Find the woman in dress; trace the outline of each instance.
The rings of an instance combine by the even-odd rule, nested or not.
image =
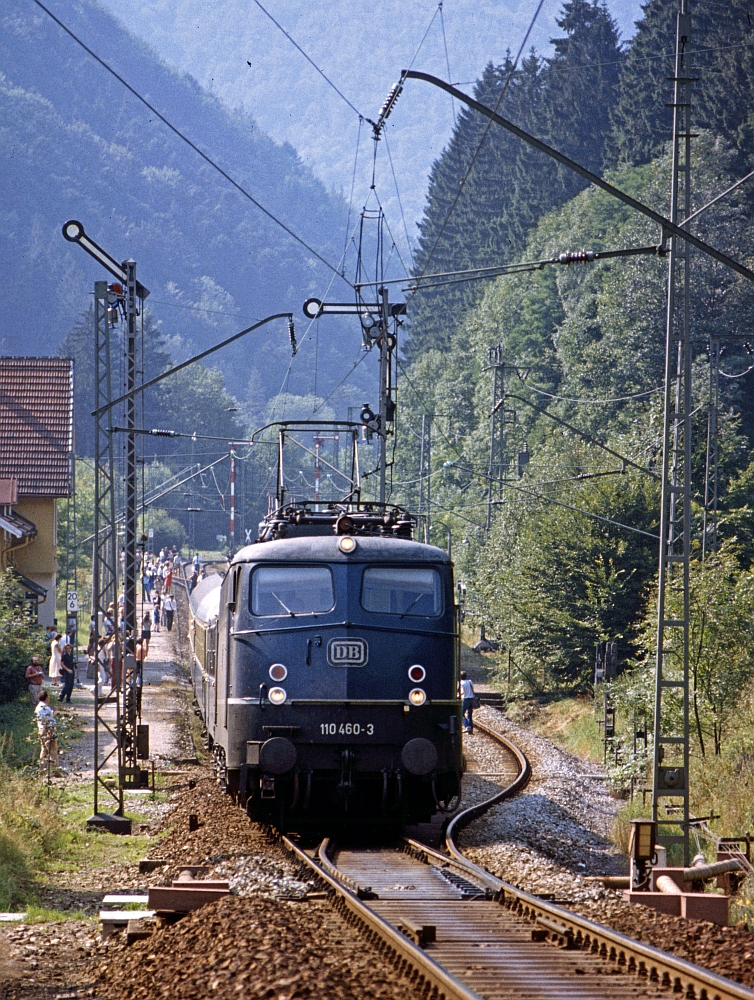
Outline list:
[[[54,637],[51,642],[51,654],[49,664],[49,675],[53,686],[58,686],[58,679],[61,673],[62,649],[60,642],[62,634],[56,632]]]

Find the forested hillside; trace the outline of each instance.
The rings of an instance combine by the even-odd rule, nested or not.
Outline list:
[[[568,174],[543,155],[522,145],[517,139],[469,109],[462,110],[449,148],[433,167],[416,259],[416,273],[439,273],[454,269],[488,266],[519,259],[529,231],[543,213],[573,196],[584,185],[576,175]],[[544,61],[533,50],[514,73],[511,62],[501,66],[488,66],[473,91],[476,99],[579,161],[592,170],[601,171],[606,143],[610,133],[610,113],[617,99],[617,83],[621,54],[616,26],[604,7],[582,0],[574,0],[566,5],[558,23],[566,34],[555,42],[555,56]],[[425,349],[444,349],[459,319],[480,297],[484,289],[478,282],[416,294],[411,305],[411,334],[407,349],[410,357]],[[584,87],[584,71],[589,67],[590,86]]]
[[[445,546],[450,531],[460,574],[468,586],[470,608],[511,653],[524,691],[585,689],[592,680],[595,642],[617,640],[621,667],[652,662],[652,597],[657,563],[667,260],[651,255],[536,269],[518,275],[428,291],[412,299],[402,394],[404,425],[396,490],[415,504],[431,490],[432,541]],[[560,23],[564,33],[551,60],[531,56],[517,69],[489,66],[476,89],[477,98],[494,108],[504,86],[500,112],[664,214],[669,211],[669,111],[676,2],[651,0],[631,46],[622,51],[605,7],[587,0],[567,0]],[[422,229],[419,273],[554,257],[564,251],[613,249],[658,244],[657,227],[600,191],[586,190],[503,132],[472,113],[462,114],[453,141],[434,168]],[[710,373],[708,350],[711,336],[725,339],[720,384],[720,556],[708,556],[708,573],[719,573],[718,589],[699,586],[713,618],[724,593],[744,593],[752,566],[754,413],[751,366],[752,285],[701,254],[693,252],[691,309],[694,344],[694,546],[698,559],[703,518]],[[694,6],[695,74],[692,212],[752,169],[751,124],[754,37],[745,2]],[[694,233],[743,262],[753,262],[754,192],[745,184],[694,222]],[[492,383],[488,351],[499,344],[505,365],[505,483],[492,485],[491,530],[486,531]],[[433,414],[431,479],[417,483],[421,415]],[[750,642],[742,659],[754,670],[754,646]],[[703,628],[696,638],[702,651],[707,641]]]
[[[63,221],[75,217],[116,259],[136,258],[139,276],[152,292],[148,305],[178,354],[189,354],[270,313],[290,309],[298,315],[305,297],[323,293],[333,274],[246,199],[165,126],[33,4],[12,3],[0,13],[0,169],[4,175],[0,245],[4,288],[0,348],[4,353],[51,353],[87,308],[94,280],[103,276],[96,264],[60,236]],[[320,253],[336,263],[342,250],[346,205],[314,179],[290,146],[279,146],[263,135],[249,116],[231,112],[189,78],[172,72],[92,0],[59,5],[59,14],[72,30],[261,202]],[[284,327],[249,339],[217,359],[234,392],[243,394],[255,369],[258,388],[267,396],[278,391],[290,354]],[[359,338],[330,325],[319,343],[320,385],[340,377],[336,363],[344,347],[357,351]],[[293,371],[291,391],[310,391],[310,373],[302,369]]]

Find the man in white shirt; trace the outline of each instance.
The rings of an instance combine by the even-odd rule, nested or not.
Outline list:
[[[473,713],[475,698],[475,694],[472,682],[468,677],[466,673],[462,671],[460,674],[459,691],[462,702],[462,719],[464,732],[471,734],[473,731]]]

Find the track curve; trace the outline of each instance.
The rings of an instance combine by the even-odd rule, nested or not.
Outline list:
[[[461,811],[452,818],[446,829],[445,835],[446,847],[452,857],[469,865],[474,865],[462,854],[455,841],[457,834],[470,823],[494,806],[512,797],[525,788],[531,777],[531,768],[528,760],[523,752],[503,735],[477,720],[474,725],[487,736],[503,746],[518,762],[519,772],[514,780],[506,787],[492,796]],[[480,872],[485,871],[479,867]]]
[[[346,919],[357,926],[410,976],[413,995],[460,1000],[557,1000],[572,996],[584,1000],[633,1000],[658,997],[669,990],[692,1000],[754,1000],[754,991],[510,886],[464,857],[454,840],[461,829],[492,807],[516,795],[530,780],[531,769],[524,753],[501,733],[476,722],[482,732],[505,747],[517,759],[519,770],[514,780],[494,795],[459,812],[447,826],[445,854],[408,837],[400,847],[359,850],[340,849],[327,838],[313,854],[284,837],[284,845],[328,884],[334,904]]]

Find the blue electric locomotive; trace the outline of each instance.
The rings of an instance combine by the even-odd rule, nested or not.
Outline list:
[[[197,586],[192,596],[193,682],[219,779],[244,802],[251,817],[286,830],[380,823],[394,827],[429,820],[438,810],[447,811],[460,791],[462,764],[460,704],[457,695],[458,623],[450,558],[443,550],[412,540],[413,519],[399,509],[350,501],[327,504],[285,502],[260,525],[260,540],[236,553],[225,576],[210,576]]]

